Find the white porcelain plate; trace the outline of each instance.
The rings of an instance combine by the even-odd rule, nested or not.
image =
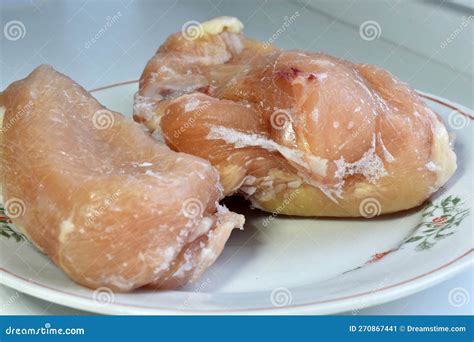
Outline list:
[[[178,290],[153,292],[141,290],[125,294],[113,293],[105,288],[94,291],[77,285],[19,234],[15,233],[3,211],[0,221],[0,282],[17,290],[49,301],[76,308],[100,313],[129,314],[287,314],[299,313],[324,314],[355,310],[403,297],[433,285],[468,267],[472,262],[473,240],[472,201],[473,186],[472,111],[432,95],[423,94],[429,106],[443,117],[449,130],[456,134],[455,147],[458,158],[458,169],[454,177],[425,205],[407,212],[370,219],[333,219],[278,217],[269,220],[268,213],[250,209],[247,202],[240,199],[226,200],[227,206],[246,215],[247,221],[244,231],[234,230],[221,256],[197,283]],[[93,94],[104,104],[111,109],[130,115],[133,99],[137,86],[137,82],[126,82],[95,90]]]

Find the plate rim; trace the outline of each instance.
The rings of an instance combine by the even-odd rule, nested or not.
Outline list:
[[[465,253],[434,269],[406,280],[379,289],[366,291],[353,295],[314,302],[277,307],[269,307],[257,308],[196,310],[192,309],[149,307],[139,305],[114,302],[106,305],[102,305],[94,301],[92,297],[57,289],[47,285],[26,279],[0,267],[0,283],[21,292],[26,293],[34,297],[61,305],[92,312],[106,314],[118,314],[122,313],[144,315],[214,315],[225,314],[230,315],[235,314],[239,315],[248,314],[295,314],[303,313],[324,314],[341,313],[353,309],[353,302],[357,302],[357,309],[361,309],[375,305],[378,305],[404,297],[435,285],[453,276],[474,264],[474,258],[468,258],[474,251],[473,247]],[[322,304],[333,304],[329,307],[317,307]],[[60,293],[60,297],[48,296],[48,294],[56,294]],[[414,282],[415,286],[403,286]],[[377,295],[381,295],[382,299],[377,300]],[[423,279],[425,282],[416,282]]]
[[[468,257],[474,252],[474,248],[471,249],[451,260],[431,270],[413,277],[388,286],[373,290],[366,291],[341,297],[281,307],[272,306],[257,308],[223,309],[207,309],[201,310],[191,309],[151,307],[113,302],[111,305],[102,305],[94,301],[92,297],[54,288],[45,284],[27,279],[12,272],[0,267],[0,283],[21,292],[43,300],[73,308],[96,313],[114,314],[179,315],[254,314],[301,314],[305,313],[322,314],[340,313],[352,309],[355,300],[358,303],[357,308],[360,309],[389,302],[420,291],[444,281],[474,264],[474,258]],[[464,108],[470,111],[467,107],[430,93],[416,90],[419,95],[424,98],[442,105],[467,117],[474,121],[474,116],[465,112]],[[90,94],[101,91],[140,82],[138,80],[130,80],[111,84],[89,90]]]

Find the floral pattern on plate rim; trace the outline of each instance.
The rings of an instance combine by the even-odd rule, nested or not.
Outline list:
[[[14,238],[17,242],[26,241],[30,242],[29,241],[24,234],[20,233],[14,226],[11,219],[9,218],[3,205],[1,205],[0,208],[0,235],[9,239],[10,238]]]
[[[413,232],[392,249],[374,254],[365,264],[345,272],[346,273],[357,269],[380,260],[390,254],[408,245],[416,244],[413,250],[422,251],[430,249],[439,241],[455,233],[455,228],[459,226],[464,219],[469,215],[471,209],[463,207],[464,203],[458,196],[449,195],[435,203],[429,200],[422,210],[422,221],[416,225]],[[17,242],[24,241],[30,242],[26,236],[18,231],[7,214],[4,207],[0,205],[0,235],[9,238],[14,238]]]
[[[422,220],[414,228],[412,232],[395,247],[386,251],[380,252],[372,255],[371,259],[360,266],[343,273],[347,273],[359,269],[367,265],[378,261],[390,254],[408,246],[414,246],[414,251],[425,251],[430,249],[439,241],[455,233],[456,229],[461,223],[470,213],[470,209],[465,207],[460,197],[452,195],[450,195],[436,202],[428,201],[421,211]]]

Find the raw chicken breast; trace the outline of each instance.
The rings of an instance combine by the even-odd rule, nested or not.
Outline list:
[[[217,204],[223,195],[218,174],[208,161],[192,156],[174,152],[154,141],[138,124],[130,122],[118,113],[107,110],[75,82],[47,66],[40,66],[25,79],[11,84],[0,96],[0,103],[4,112],[1,156],[2,160],[1,178],[7,213],[9,204],[16,203],[18,209],[12,217],[14,223],[42,250],[77,283],[93,288],[105,286],[118,291],[129,291],[144,285],[163,288],[175,287],[197,278],[219,255],[232,229],[243,225],[243,217],[230,212]]]
[[[428,108],[414,91],[384,70],[376,66],[355,64],[320,53],[300,51],[284,51],[267,44],[253,41],[240,34],[242,24],[235,18],[223,17],[203,23],[195,40],[184,33],[172,34],[148,63],[141,77],[134,110],[135,119],[146,124],[156,138],[163,138],[171,148],[207,159],[219,170],[226,194],[239,193],[249,198],[254,206],[276,213],[307,216],[372,216],[411,208],[420,204],[449,179],[456,169],[456,157],[451,147],[447,132],[440,118]],[[366,202],[373,206],[367,214]]]

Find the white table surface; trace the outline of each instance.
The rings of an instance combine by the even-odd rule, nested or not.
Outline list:
[[[0,90],[16,79],[24,77],[37,65],[43,63],[50,64],[89,89],[116,82],[138,78],[146,62],[169,34],[180,30],[183,23],[192,20],[200,21],[219,15],[237,16],[244,22],[247,35],[266,42],[289,17],[298,13],[293,23],[273,42],[283,48],[299,48],[320,51],[355,61],[381,65],[414,87],[452,100],[470,108],[474,107],[473,67],[473,42],[474,10],[470,0],[448,1],[425,0],[413,1],[389,0],[339,1],[222,1],[218,0],[186,1],[173,0],[161,1],[142,1],[136,0],[106,1],[1,0],[1,29],[12,20],[20,21],[25,28],[18,40],[8,40],[3,34],[0,46]],[[461,287],[473,294],[473,267],[447,281],[417,294],[396,301],[358,311],[358,315],[405,314],[473,314],[472,300],[460,307],[449,305],[448,294],[451,289]],[[88,313],[52,304],[0,285],[1,314],[84,314]],[[362,39],[359,32],[360,25],[367,20],[375,21],[380,28],[378,38],[371,40]]]

